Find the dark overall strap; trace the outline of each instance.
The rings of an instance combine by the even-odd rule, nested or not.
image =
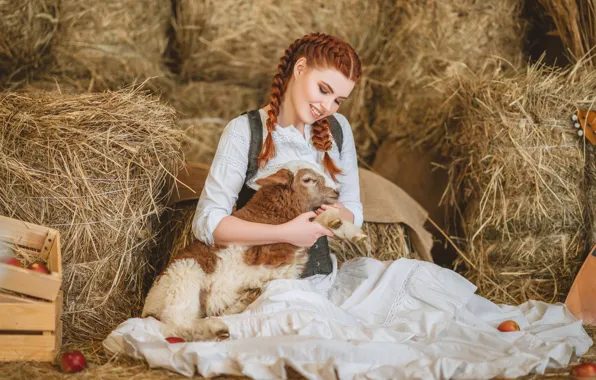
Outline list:
[[[330,130],[331,134],[336,142],[339,152],[341,155],[343,143],[343,131],[339,122],[333,115],[332,115],[328,117],[328,118],[330,125]]]
[[[259,111],[258,110],[248,111],[247,113],[249,120],[250,133],[251,137],[249,145],[248,164],[245,182],[239,194],[236,204],[236,209],[238,210],[245,206],[246,204],[256,192],[256,191],[245,184],[256,175],[258,170],[258,156],[262,147],[263,131],[262,123]]]
[[[249,148],[249,158],[245,182],[239,194],[236,204],[236,209],[242,209],[256,192],[256,191],[245,184],[256,175],[258,170],[258,156],[262,147],[263,135],[263,126],[259,110],[254,110],[246,113],[248,115],[251,137]],[[308,277],[317,274],[328,274],[332,272],[333,268],[329,253],[329,248],[328,241],[326,236],[321,236],[313,246],[309,248],[308,255],[309,257],[305,268],[302,277]],[[337,144],[340,154],[343,141],[343,132],[338,121],[334,116],[329,116],[330,127],[330,131]]]

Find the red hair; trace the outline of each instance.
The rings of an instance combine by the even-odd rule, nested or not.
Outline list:
[[[348,43],[336,37],[321,33],[312,33],[294,41],[286,50],[284,56],[281,57],[277,72],[273,78],[267,123],[266,121],[268,134],[258,157],[258,163],[261,168],[272,158],[276,155],[275,148],[271,134],[274,131],[282,100],[293,71],[296,61],[304,56],[311,67],[324,68],[331,68],[339,71],[347,78],[355,82],[361,77],[361,65],[358,55]],[[335,181],[337,175],[342,173],[327,153],[332,147],[331,137],[328,118],[316,121],[313,125],[312,134],[313,144],[317,150],[324,153],[323,164],[325,169]]]

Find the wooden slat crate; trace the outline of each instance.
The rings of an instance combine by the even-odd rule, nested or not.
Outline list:
[[[21,254],[41,258],[50,270],[50,275],[0,263],[0,361],[52,361],[61,348],[62,334],[62,294],[60,290],[62,275],[60,240],[58,231],[45,227],[13,219],[0,216],[0,249],[8,249],[8,254],[17,257]]]

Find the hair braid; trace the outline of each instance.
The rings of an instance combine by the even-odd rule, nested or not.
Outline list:
[[[296,61],[302,57],[306,57],[310,66],[318,67],[334,68],[351,80],[357,81],[361,75],[361,64],[358,56],[351,46],[344,41],[336,37],[321,33],[312,33],[294,41],[286,50],[284,56],[282,56],[272,83],[267,123],[267,136],[259,156],[259,166],[263,167],[276,153],[271,134],[274,130],[282,101]],[[334,180],[341,171],[335,164],[328,154],[332,147],[331,135],[329,125],[329,120],[325,118],[313,123],[312,140],[314,147],[319,151],[324,153],[322,162],[325,168]]]

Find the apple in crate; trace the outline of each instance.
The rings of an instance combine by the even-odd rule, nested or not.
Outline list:
[[[15,257],[7,256],[9,257],[4,257],[0,259],[0,262],[5,264],[14,266],[19,267],[23,267],[22,263],[17,259]]]
[[[75,351],[67,352],[63,353],[60,358],[60,367],[62,372],[68,373],[72,373],[79,372],[85,369],[87,365],[86,360],[83,354],[79,351]]]
[[[45,274],[49,274],[50,272],[48,268],[42,263],[38,262],[32,264],[27,268],[30,270]]]

